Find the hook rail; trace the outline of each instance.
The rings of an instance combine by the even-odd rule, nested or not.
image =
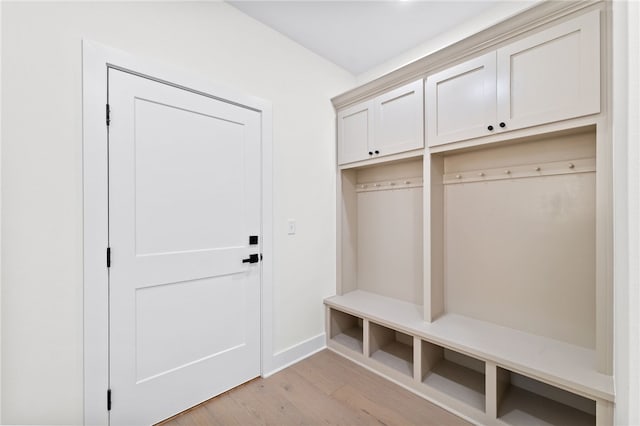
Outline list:
[[[531,164],[481,170],[459,171],[443,174],[443,184],[452,184],[467,183],[487,181],[524,178],[567,174],[596,172],[596,162],[595,158],[589,158],[564,161]]]

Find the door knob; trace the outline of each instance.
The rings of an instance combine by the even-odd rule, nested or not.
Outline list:
[[[259,262],[259,255],[257,254],[250,254],[248,258],[242,260],[242,263],[255,263]]]

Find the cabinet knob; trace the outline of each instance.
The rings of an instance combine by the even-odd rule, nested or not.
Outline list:
[[[504,122],[500,122],[499,125],[502,129],[503,128],[507,126],[506,125]]]
[[[375,154],[379,154],[379,150],[375,150]]]
[[[368,153],[370,156],[373,155],[373,152],[369,151]]]
[[[493,131],[494,129],[495,128],[491,125],[490,125],[486,128],[490,131]]]

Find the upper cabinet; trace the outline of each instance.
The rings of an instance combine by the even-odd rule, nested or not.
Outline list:
[[[338,164],[344,164],[354,162],[368,158],[368,152],[371,145],[371,136],[373,132],[373,121],[372,102],[369,101],[364,103],[358,104],[338,112],[337,116],[338,138]]]
[[[408,151],[424,147],[423,81],[419,80],[386,93],[366,102],[338,111],[338,163],[342,165],[354,162]]]
[[[379,151],[379,155],[387,155],[424,147],[423,100],[423,80],[415,82],[383,94],[373,100],[374,114],[374,131],[373,135],[374,151]]]
[[[492,52],[445,70],[429,77],[426,84],[427,134],[428,146],[434,146],[457,140],[470,139],[488,134],[495,130],[496,122],[496,52]]]
[[[600,112],[600,36],[599,11],[592,12],[506,46],[497,50],[497,65],[498,75],[497,84],[498,118],[506,123],[508,128],[521,128]]]
[[[485,136],[492,133],[518,129],[600,112],[600,32],[599,11],[593,11],[505,46],[487,54],[428,77],[426,85],[427,109],[427,138],[429,146],[436,146],[451,142]]]

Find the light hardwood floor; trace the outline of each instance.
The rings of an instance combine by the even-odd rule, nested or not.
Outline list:
[[[330,351],[324,350],[266,379],[256,379],[163,422],[162,426],[255,425],[419,425],[440,425],[453,426],[470,424],[444,410]]]

